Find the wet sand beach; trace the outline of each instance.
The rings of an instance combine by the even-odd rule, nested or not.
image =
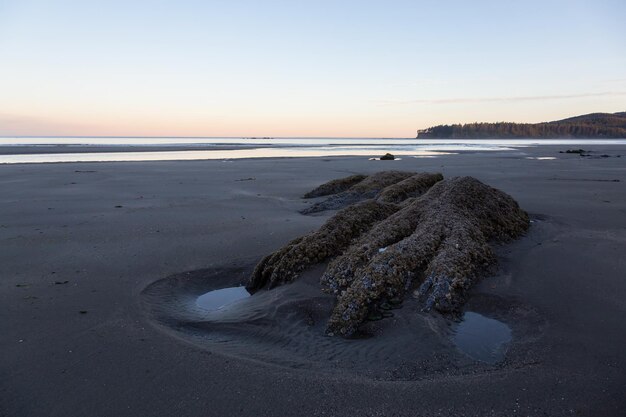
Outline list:
[[[281,158],[192,161],[73,163],[0,165],[0,335],[0,416],[265,416],[316,415],[427,416],[544,415],[620,416],[626,407],[626,325],[626,146],[590,145],[591,157],[560,153],[568,146],[527,147],[512,151],[469,152],[426,158],[403,157],[400,161],[371,161],[364,157]],[[531,216],[532,224],[525,237],[497,248],[499,269],[473,288],[465,310],[505,324],[511,333],[502,359],[490,364],[467,355],[454,344],[458,323],[417,311],[408,303],[393,316],[372,324],[372,336],[362,341],[323,337],[323,322],[331,301],[314,291],[323,266],[312,268],[298,282],[246,300],[248,322],[242,323],[243,308],[231,322],[223,316],[218,327],[194,308],[197,297],[210,290],[242,285],[258,260],[296,237],[318,228],[332,213],[303,216],[299,211],[311,204],[301,196],[325,181],[354,174],[367,174],[389,169],[441,173],[446,177],[470,175],[511,195]]]

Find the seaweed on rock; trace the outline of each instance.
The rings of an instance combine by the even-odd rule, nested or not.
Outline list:
[[[376,223],[384,219],[397,210],[397,206],[372,200],[368,200],[350,206],[340,211],[332,217],[317,231],[305,236],[293,240],[285,246],[262,260],[256,267],[246,287],[252,293],[267,285],[271,288],[295,279],[299,273],[307,267],[325,260],[330,257],[342,252],[350,243],[352,239],[359,236]]]
[[[353,204],[339,211],[333,216],[317,231],[291,241],[282,248],[266,257],[257,265],[247,285],[248,291],[253,292],[266,286],[270,288],[291,281],[308,266],[321,262],[342,252],[357,238],[373,226],[399,210],[400,206],[391,203],[399,201],[399,196],[415,196],[425,192],[435,183],[443,178],[441,174],[419,173],[401,173],[394,170],[375,174],[361,182],[367,181],[365,188],[354,186],[350,188],[355,195],[365,189],[379,188],[378,184],[394,181],[402,177],[407,178],[384,189],[378,200],[370,199]],[[338,184],[341,180],[334,180],[317,188],[322,190],[324,185],[333,183]]]
[[[317,203],[301,211],[302,214],[308,214],[315,213],[327,210],[337,210],[358,202],[369,199],[375,198],[387,187],[393,184],[397,183],[416,174],[412,172],[392,171],[382,171],[366,177],[343,191],[333,194],[327,199]],[[325,184],[317,188],[326,188]]]
[[[319,230],[293,240],[275,252],[265,257],[256,267],[246,286],[249,292],[254,292],[266,286],[271,288],[294,280],[302,270],[309,266],[326,260],[342,252],[349,247],[352,241],[368,231],[371,227],[385,219],[400,209],[399,205],[390,203],[397,200],[397,195],[418,195],[425,192],[435,183],[443,178],[441,174],[417,173],[399,173],[394,170],[373,175],[367,182],[371,185],[396,179],[401,176],[408,178],[393,185],[393,193],[385,194],[391,187],[386,187],[378,200],[370,199],[353,204],[339,211],[322,225]],[[363,190],[359,187],[350,187],[351,191],[355,188]],[[328,184],[339,181],[335,179]],[[370,185],[366,185],[365,189],[369,189]]]
[[[399,203],[411,197],[416,197],[424,193],[437,182],[443,180],[443,176],[438,173],[433,174],[423,173],[418,173],[394,184],[388,186],[381,191],[377,199],[380,201],[391,203]]]
[[[528,216],[510,196],[471,177],[459,177],[443,180],[441,174],[428,174],[402,173],[391,171],[372,175],[337,195],[368,195],[370,199],[349,206],[332,217],[316,232],[294,240],[259,263],[249,281],[248,287],[252,292],[266,286],[270,288],[291,281],[306,267],[333,257],[321,279],[322,288],[338,297],[327,326],[328,334],[352,335],[368,317],[390,316],[379,311],[400,303],[407,291],[418,286],[417,295],[425,310],[434,309],[443,313],[453,313],[462,305],[467,291],[495,260],[490,242],[514,239],[523,234],[529,226]],[[376,190],[372,195],[359,190]]]
[[[313,190],[305,194],[304,197],[305,199],[326,196],[339,193],[345,191],[354,185],[364,180],[367,176],[363,175],[353,175],[351,176],[330,181],[321,185]]]
[[[322,279],[323,283],[337,294],[338,301],[328,323],[328,332],[350,336],[365,319],[370,309],[383,299],[402,298],[408,288],[415,284],[411,280],[423,278],[417,294],[426,310],[434,309],[444,313],[452,313],[462,305],[466,292],[485,269],[494,263],[494,256],[488,241],[505,241],[518,237],[527,230],[529,223],[528,216],[511,197],[470,177],[458,177],[439,182],[425,194],[377,225],[368,233],[364,235],[342,255],[330,263]]]

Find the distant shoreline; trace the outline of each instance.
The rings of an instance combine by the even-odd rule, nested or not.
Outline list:
[[[580,138],[597,139],[621,139],[626,138],[626,111],[616,113],[593,113],[550,122],[536,123],[514,123],[510,122],[457,124],[449,125],[438,125],[422,130],[418,130],[416,139],[519,139],[523,138],[536,139],[576,139]]]

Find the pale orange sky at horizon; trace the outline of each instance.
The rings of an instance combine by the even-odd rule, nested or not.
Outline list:
[[[0,121],[2,125],[1,136],[115,136],[238,137],[414,137],[417,130],[439,124],[510,121],[524,123],[533,123],[560,119],[590,112],[589,108],[602,112],[625,111],[626,107],[620,108],[620,97],[616,96],[613,104],[599,103],[595,106],[587,104],[570,105],[552,110],[546,106],[537,105],[532,117],[520,118],[505,111],[483,114],[482,110],[463,109],[461,105],[433,105],[423,111],[428,114],[433,122],[416,125],[415,119],[404,105],[383,105],[370,112],[365,112],[366,116],[350,115],[316,114],[318,118],[286,114],[274,116],[258,113],[241,110],[242,118],[223,115],[216,117],[213,111],[203,116],[200,111],[191,115],[184,112],[162,113],[141,112],[137,114],[130,112],[102,115],[81,111],[71,112],[73,116],[66,119],[61,115],[57,116],[26,117],[0,114]],[[464,118],[452,119],[452,115],[462,112]]]

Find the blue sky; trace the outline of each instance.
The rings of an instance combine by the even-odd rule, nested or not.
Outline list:
[[[417,129],[440,123],[490,121],[540,122],[591,111],[626,111],[626,1],[314,1],[66,1],[0,0],[0,135],[305,136],[412,137]]]

